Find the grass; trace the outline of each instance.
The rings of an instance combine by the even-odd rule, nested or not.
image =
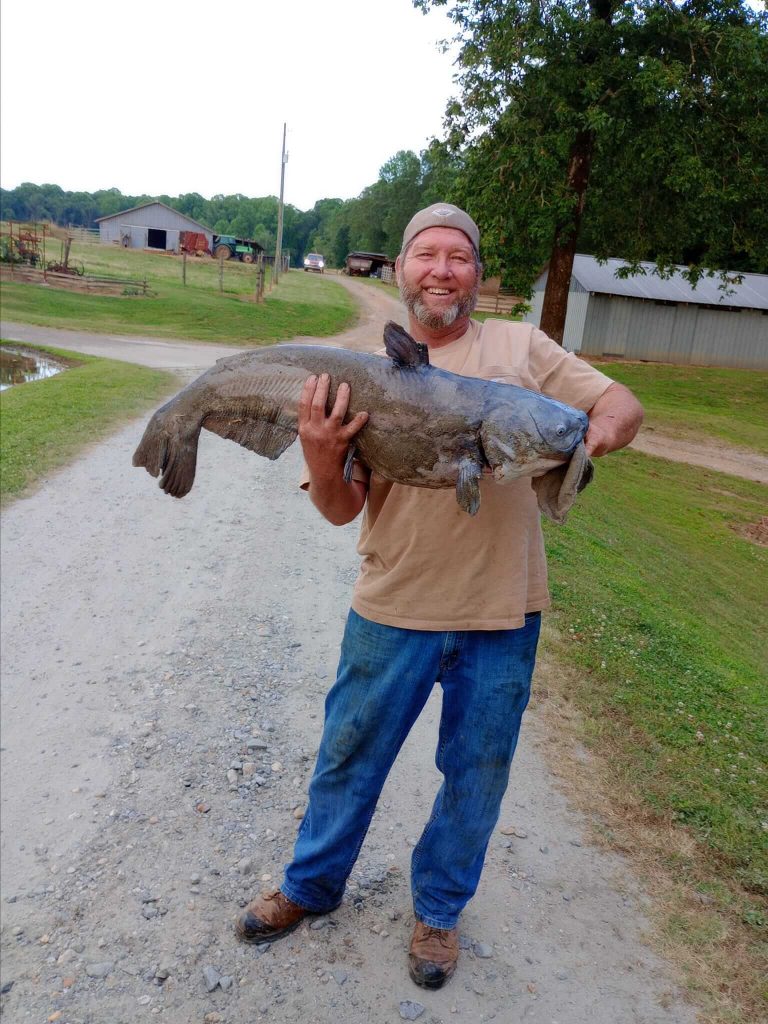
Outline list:
[[[642,363],[600,362],[599,369],[632,389],[646,408],[646,422],[652,424],[656,429],[694,440],[706,435],[719,441],[768,454],[768,373],[764,372]]]
[[[88,444],[101,439],[122,422],[150,407],[173,388],[176,378],[170,373],[148,369],[121,362],[82,355],[45,346],[33,346],[25,344],[24,348],[38,348],[61,358],[70,368],[52,378],[13,387],[0,393],[0,417],[2,428],[0,439],[0,500],[4,502],[18,496],[53,469],[69,461]]]
[[[79,330],[126,335],[144,335],[226,343],[257,344],[289,339],[298,335],[330,336],[348,327],[356,317],[356,305],[344,288],[325,276],[293,271],[281,277],[279,285],[267,294],[264,305],[252,302],[255,286],[255,267],[230,261],[224,264],[224,293],[219,293],[218,262],[209,258],[187,259],[187,286],[182,285],[182,257],[155,254],[89,242],[72,244],[72,259],[84,263],[87,274],[149,280],[151,296],[105,296],[81,294],[40,285],[3,282],[3,316],[8,320]],[[58,254],[58,244],[54,244],[48,254],[49,259]]]
[[[765,515],[765,489],[762,485],[624,450],[598,463],[595,482],[581,497],[565,526],[546,530],[553,601],[550,642],[557,661],[574,667],[560,697],[575,704],[582,722],[581,738],[603,760],[609,804],[627,809],[646,824],[638,843],[642,846],[654,827],[678,838],[659,849],[654,866],[679,892],[695,893],[707,903],[705,936],[700,903],[697,916],[676,909],[661,927],[667,941],[695,950],[691,969],[696,989],[708,991],[711,1006],[723,1001],[720,984],[729,990],[728,1013],[706,1017],[713,1021],[759,1020],[766,1009],[757,966],[768,936],[768,690],[765,685],[768,639],[765,627],[765,596],[768,591],[768,549],[747,541],[738,531]],[[646,405],[663,408],[670,375],[660,366],[659,394],[655,394],[651,375],[643,379]],[[744,422],[751,423],[762,400],[744,398]],[[733,440],[743,444],[748,430],[738,429]],[[716,389],[721,371],[711,371]],[[709,371],[699,371],[705,384]]]

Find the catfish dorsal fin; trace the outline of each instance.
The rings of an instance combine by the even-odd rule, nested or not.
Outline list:
[[[384,330],[384,341],[387,354],[398,367],[413,367],[429,365],[428,346],[418,343],[399,325],[392,321],[387,321]]]

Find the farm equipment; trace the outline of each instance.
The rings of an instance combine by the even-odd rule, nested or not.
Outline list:
[[[45,249],[46,227],[44,223],[39,230],[37,224],[32,225],[16,223],[10,220],[8,234],[3,234],[0,258],[3,262],[14,264],[27,264],[32,267],[43,266],[45,262]]]
[[[232,259],[251,264],[256,262],[259,256],[264,250],[260,244],[252,240],[238,238],[228,235],[213,235],[213,254],[214,258],[227,260]]]

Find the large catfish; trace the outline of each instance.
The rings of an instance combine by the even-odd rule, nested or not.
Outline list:
[[[427,347],[417,343],[398,325],[390,321],[383,332],[388,358],[319,346],[279,345],[222,359],[154,414],[133,457],[133,465],[143,467],[155,477],[161,474],[160,487],[174,497],[184,497],[193,486],[200,430],[204,428],[271,459],[277,459],[297,438],[298,399],[307,376],[327,372],[331,379],[328,408],[332,407],[339,383],[350,384],[348,419],[364,409],[370,417],[355,439],[346,461],[345,479],[350,480],[354,458],[389,481],[426,488],[455,487],[458,504],[472,516],[480,507],[480,477],[489,469],[500,483],[522,476],[538,476],[539,504],[550,517],[562,522],[552,504],[568,475],[570,503],[592,475],[582,442],[589,423],[585,413],[536,392],[510,384],[466,377],[430,366]],[[566,465],[576,452],[574,471],[566,473]]]

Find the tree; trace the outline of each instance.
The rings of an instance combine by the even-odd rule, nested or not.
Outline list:
[[[452,0],[450,15],[459,28],[461,96],[448,107],[449,146],[462,160],[453,198],[466,206],[483,228],[485,262],[492,271],[503,270],[507,282],[527,295],[538,272],[547,261],[549,268],[541,325],[554,339],[562,340],[571,270],[582,226],[596,256],[624,256],[630,273],[639,270],[639,260],[652,259],[662,275],[683,261],[692,284],[705,272],[741,268],[768,271],[768,210],[762,194],[768,175],[768,17],[735,0],[590,0],[511,2],[504,0]],[[422,9],[445,5],[448,0],[413,0]]]

